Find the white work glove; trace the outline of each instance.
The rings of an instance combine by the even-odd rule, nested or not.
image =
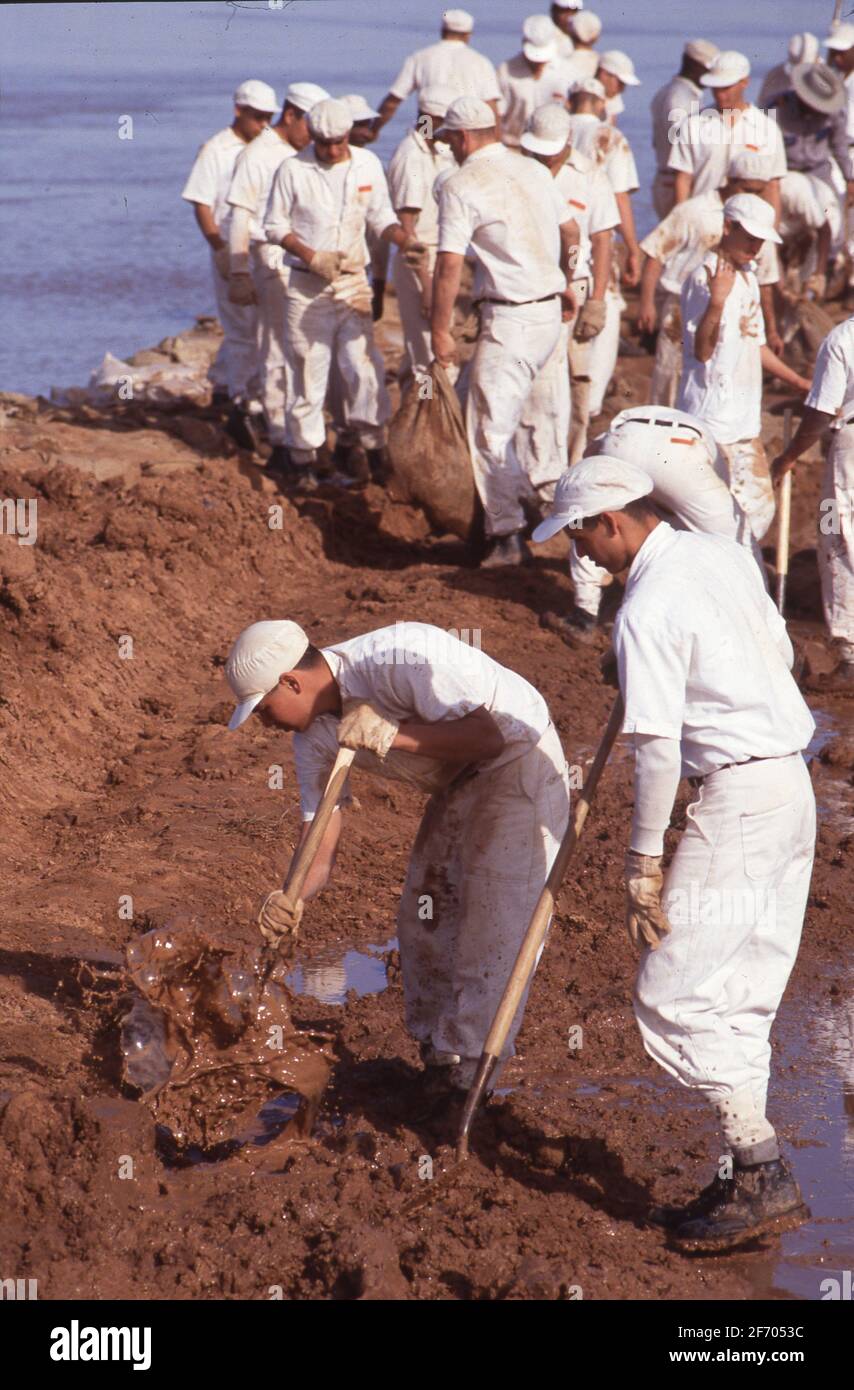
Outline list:
[[[606,316],[606,305],[604,300],[595,300],[587,299],[579,312],[574,331],[574,337],[577,342],[584,343],[590,341],[599,335],[605,326]]]
[[[296,936],[303,913],[302,901],[293,906],[285,891],[275,890],[268,894],[258,914],[258,924],[262,935],[271,946],[278,947],[285,938]]]
[[[338,251],[315,251],[309,262],[309,269],[316,275],[330,283],[339,277],[347,260],[344,252]]]
[[[217,271],[222,278],[228,280],[230,272],[230,261],[231,259],[229,246],[226,245],[215,251],[213,257],[215,266]]]
[[[366,749],[374,753],[382,760],[386,757],[398,732],[399,724],[384,717],[368,701],[350,700],[344,702],[343,716],[338,725],[337,736],[340,745],[355,750]]]
[[[239,273],[231,276],[229,280],[228,299],[230,303],[245,307],[258,303],[251,277],[248,273]]]
[[[647,856],[631,849],[626,852],[625,865],[625,879],[627,894],[627,907],[626,924],[629,937],[636,949],[645,946],[652,950],[657,949],[663,939],[672,930],[661,905],[661,895],[663,884],[663,874],[661,868],[661,856]]]

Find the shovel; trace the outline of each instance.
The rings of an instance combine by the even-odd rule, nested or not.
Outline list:
[[[469,1132],[475,1113],[498,1061],[520,1001],[536,965],[555,905],[555,900],[568,865],[582,833],[601,775],[623,722],[624,710],[622,697],[618,695],[576,804],[573,817],[559,848],[518,953],[483,1049],[475,1078],[464,1107],[457,1139],[456,1161],[467,1159],[469,1149]]]
[[[780,614],[784,615],[786,587],[789,560],[792,486],[793,473],[790,469],[784,476],[780,485],[780,491],[776,561],[776,605]],[[787,408],[784,413],[783,434],[783,450],[787,448],[791,440],[792,428],[792,408]]]

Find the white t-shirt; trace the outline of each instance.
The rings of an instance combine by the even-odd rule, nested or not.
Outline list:
[[[284,161],[274,175],[264,220],[266,239],[279,244],[291,231],[314,250],[340,250],[364,267],[369,260],[365,236],[366,227],[377,237],[396,220],[389,198],[384,170],[378,158],[370,151],[351,146],[349,160],[328,168],[317,161],[312,144],[295,157]],[[301,259],[285,253],[286,264],[303,266]]]
[[[428,623],[401,622],[322,649],[343,698],[369,701],[382,714],[399,723],[408,721],[435,723],[462,718],[483,707],[492,715],[506,742],[499,756],[480,765],[489,768],[499,767],[527,753],[539,741],[551,721],[548,708],[540,693],[517,673],[499,664],[485,653]],[[335,716],[323,716],[293,738],[293,749],[304,820],[312,820],[326,784],[337,750]],[[362,759],[357,752],[355,765],[381,771],[374,756]]]
[[[607,177],[615,194],[636,191],[639,186],[637,169],[629,142],[619,130],[592,114],[586,113],[571,116],[571,142],[573,147],[588,157]]]
[[[702,419],[721,445],[760,437],[761,431],[762,370],[760,348],[766,341],[757,279],[752,270],[736,272],[734,284],[724,306],[716,345],[709,361],[701,362],[693,355],[696,330],[710,303],[709,276],[717,266],[717,253],[711,253],[685,281],[681,293],[683,332],[683,366],[676,406]]]
[[[777,121],[750,103],[743,111],[719,112],[715,107],[683,120],[679,128],[678,136],[671,148],[667,167],[693,175],[692,195],[716,189],[725,183],[731,159],[735,154],[745,151],[767,155],[771,161],[769,178],[782,178],[787,170],[785,147]]]
[[[439,141],[431,147],[423,135],[413,128],[398,145],[388,166],[388,184],[392,205],[398,213],[404,208],[420,210],[415,226],[416,235],[421,242],[432,247],[438,243],[438,208],[433,192],[433,186],[437,177],[442,171],[457,168],[449,146]]]
[[[652,140],[658,170],[667,169],[672,145],[671,136],[675,136],[676,129],[686,115],[690,115],[692,109],[700,110],[706,93],[701,87],[685,77],[677,74],[671,81],[657,91],[652,100],[650,108],[652,121]]]
[[[476,149],[463,165],[442,181],[439,197],[439,251],[465,255],[469,245],[477,260],[474,295],[520,303],[539,299],[564,291],[567,282],[560,268],[560,225],[570,220],[565,205],[548,170],[533,159],[521,158],[497,142]]]
[[[700,265],[711,250],[719,244],[723,233],[723,200],[717,190],[710,190],[678,204],[640,244],[642,252],[662,263],[663,267],[659,282],[662,290],[678,295],[686,278]],[[776,283],[780,277],[775,244],[767,239],[762,244],[756,263],[756,274],[759,285]]]
[[[230,127],[220,131],[201,146],[181,195],[185,201],[210,206],[221,234],[227,226],[230,214],[227,198],[235,163],[239,155],[247,149],[247,143],[238,137]]]
[[[807,406],[839,418],[834,427],[841,428],[847,419],[854,411],[854,317],[850,317],[833,328],[822,343],[817,356],[812,388],[806,399]]]
[[[452,89],[457,96],[468,95],[487,101],[498,100],[500,93],[494,67],[491,61],[464,42],[456,40],[441,40],[435,44],[420,50],[407,57],[401,70],[389,89],[392,95],[404,101],[414,90],[417,94],[425,87],[437,85]]]
[[[232,207],[240,207],[250,212],[249,235],[252,242],[264,242],[263,219],[274,175],[285,159],[296,157],[297,150],[278,135],[272,127],[266,127],[243,151],[236,160],[227,196],[228,204]]]
[[[522,52],[498,65],[497,75],[501,96],[501,137],[506,144],[517,147],[533,112],[540,106],[551,103],[565,104],[569,88],[581,75],[574,66],[572,58],[555,58],[545,64],[540,75],[536,77]]]
[[[805,749],[816,726],[791,674],[792,650],[783,620],[765,589],[759,569],[748,550],[726,537],[678,532],[662,521],[649,535],[631,565],[623,601],[614,625],[613,639],[625,709],[624,733],[680,739],[683,776],[704,776],[728,764],[756,757],[782,757]]]
[[[581,279],[591,275],[591,235],[619,227],[619,213],[614,195],[608,180],[583,153],[573,149],[554,177],[555,184],[566,205],[566,215],[578,224],[580,235],[579,252],[573,278]]]
[[[830,220],[833,226],[838,223],[838,200],[833,188],[816,174],[790,170],[780,183],[781,204],[780,233],[786,241],[817,230]]]

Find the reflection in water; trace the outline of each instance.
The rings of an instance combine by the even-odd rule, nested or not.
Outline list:
[[[395,937],[382,945],[369,945],[361,949],[333,950],[313,953],[303,959],[297,954],[297,966],[287,977],[286,984],[296,994],[309,996],[327,1005],[344,1006],[349,991],[353,990],[360,996],[382,992],[388,986],[385,955],[398,945]]]

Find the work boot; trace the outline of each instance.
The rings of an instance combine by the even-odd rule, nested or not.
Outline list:
[[[253,423],[253,419],[246,407],[238,402],[233,402],[230,409],[225,426],[225,431],[238,447],[254,452],[258,451],[260,440]]]
[[[663,1205],[651,1207],[645,1218],[649,1223],[673,1231],[688,1221],[706,1215],[724,1195],[729,1182],[716,1174],[712,1181],[694,1198],[683,1205]]]
[[[292,467],[289,451],[286,446],[278,444],[273,447],[267,461],[266,468],[267,473],[285,481],[291,477]]]
[[[677,1248],[686,1252],[723,1251],[751,1242],[762,1236],[776,1234],[795,1229],[810,1217],[810,1211],[804,1202],[798,1185],[785,1161],[779,1158],[768,1162],[747,1166],[735,1165],[733,1179],[722,1184],[722,1191],[701,1216],[693,1216],[674,1229],[672,1237]]]
[[[378,485],[384,486],[388,480],[392,471],[389,453],[386,447],[366,450],[369,465],[371,480]]]
[[[520,531],[507,535],[494,538],[487,553],[480,563],[480,568],[495,568],[509,566],[517,566],[527,563],[530,558],[530,553]]]

